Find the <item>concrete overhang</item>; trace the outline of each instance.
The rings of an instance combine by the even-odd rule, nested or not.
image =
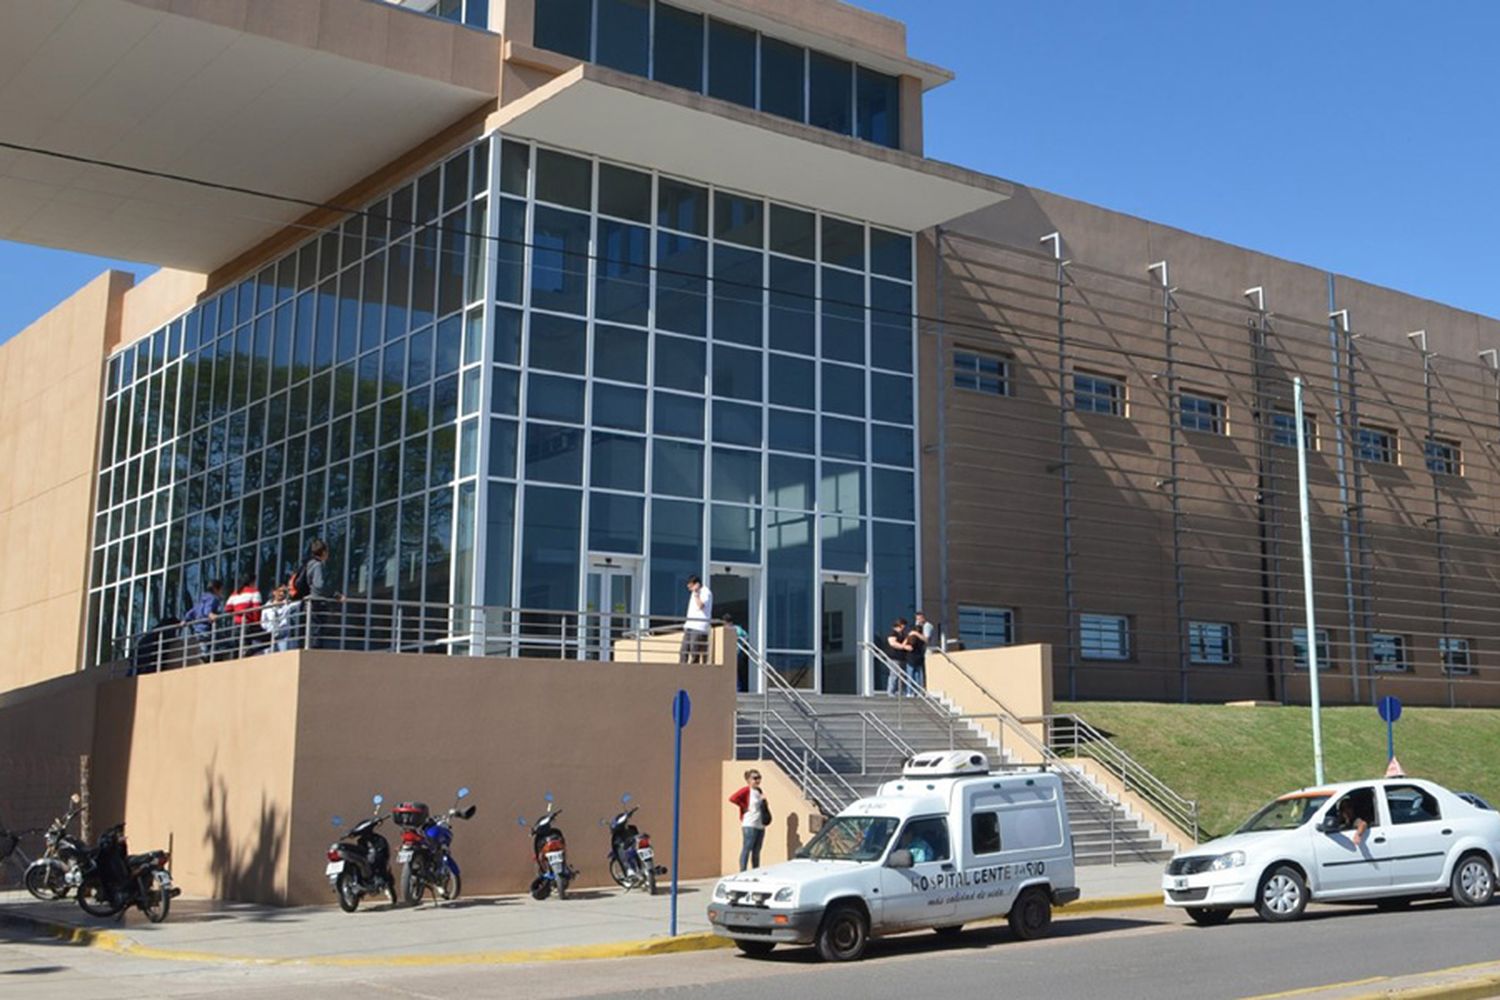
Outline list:
[[[4,0],[0,7],[0,142],[323,203],[498,97],[501,38],[368,0]],[[307,213],[308,206],[0,147],[0,238],[208,273]]]
[[[487,123],[505,133],[626,163],[657,168],[667,173],[904,230],[919,231],[1007,199],[1013,190],[1009,183],[954,166],[868,143],[585,63],[502,108]]]

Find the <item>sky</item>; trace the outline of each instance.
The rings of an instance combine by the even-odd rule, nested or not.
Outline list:
[[[906,22],[911,55],[953,69],[957,79],[926,95],[926,154],[1013,181],[1498,318],[1500,312],[1500,128],[1496,128],[1500,3],[1476,0],[1423,4],[1368,0],[858,0],[858,4]],[[152,268],[0,242],[0,341],[10,337],[110,265],[146,275]]]

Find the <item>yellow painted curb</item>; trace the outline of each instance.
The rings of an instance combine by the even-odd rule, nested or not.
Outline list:
[[[336,967],[426,967],[468,965],[490,965],[644,957],[731,948],[734,940],[708,932],[697,932],[670,937],[542,949],[442,954],[372,955],[319,955],[300,957],[257,957],[163,948],[140,943],[119,932],[62,924],[19,914],[0,914],[0,922],[20,923],[67,942],[122,955],[164,961],[250,965],[294,965]],[[1161,905],[1160,893],[1080,900],[1060,908],[1062,916]],[[976,921],[980,925],[999,921]]]
[[[1359,995],[1350,1000],[1485,1000],[1500,994],[1500,974],[1443,984],[1379,991]]]

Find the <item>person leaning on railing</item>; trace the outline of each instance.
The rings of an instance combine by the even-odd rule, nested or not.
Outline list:
[[[279,585],[273,590],[272,601],[261,609],[259,625],[268,636],[271,652],[280,652],[289,650],[292,639],[293,619],[299,603],[290,600],[287,586]]]
[[[198,645],[202,663],[212,662],[215,658],[215,631],[218,618],[224,614],[222,581],[216,579],[210,581],[207,588],[184,616],[184,621],[196,640]]]
[[[330,553],[325,540],[318,538],[312,541],[309,548],[310,556],[294,576],[291,585],[295,597],[303,598],[303,612],[309,619],[307,627],[308,648],[329,648],[336,645],[328,634],[334,613],[331,603],[344,601],[344,595],[334,589],[331,573],[326,566]]]

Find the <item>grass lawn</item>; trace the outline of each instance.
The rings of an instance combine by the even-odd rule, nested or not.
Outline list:
[[[1093,725],[1112,734],[1119,745],[1180,794],[1198,802],[1204,836],[1228,833],[1268,800],[1284,792],[1314,783],[1310,710],[1305,707],[1245,707],[1107,702],[1058,703],[1057,712],[1074,712]],[[1452,789],[1473,791],[1500,805],[1500,710],[1407,708],[1395,726],[1395,753],[1408,775],[1430,779]],[[1321,711],[1326,779],[1331,782],[1383,776],[1386,766],[1386,728],[1373,707],[1329,707]]]

